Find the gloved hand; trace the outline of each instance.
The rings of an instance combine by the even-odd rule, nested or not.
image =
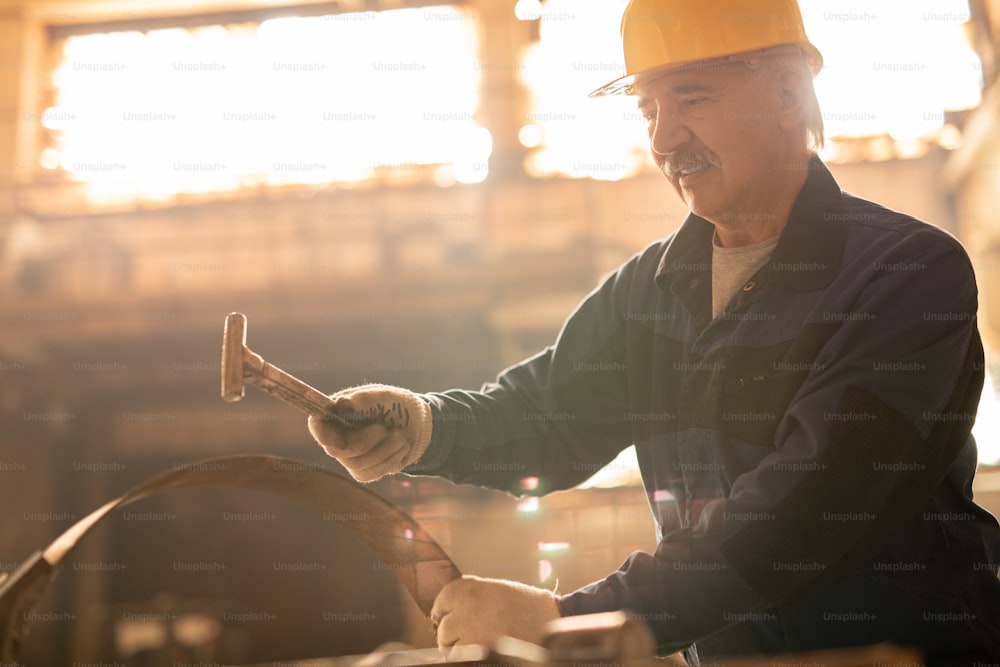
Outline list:
[[[430,443],[432,431],[432,415],[430,405],[416,394],[405,389],[381,384],[368,384],[344,390],[332,395],[335,412],[347,420],[362,424],[360,428],[348,428],[310,415],[308,423],[310,433],[327,454],[339,460],[358,482],[369,482],[388,474],[400,472],[406,467],[419,461]]]
[[[560,617],[558,597],[550,591],[511,581],[464,575],[446,585],[437,596],[431,611],[431,619],[437,627],[437,641],[439,648],[447,658],[454,645],[463,644],[492,645],[499,636],[508,636],[538,644],[541,639],[544,624]]]

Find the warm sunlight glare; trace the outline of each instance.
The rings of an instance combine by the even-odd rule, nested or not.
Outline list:
[[[1000,465],[1000,399],[996,387],[997,381],[996,374],[997,366],[990,352],[987,350],[987,373],[973,431],[978,447],[978,458],[981,463],[993,465]]]
[[[954,128],[945,124],[945,112],[973,108],[980,103],[983,84],[982,63],[971,47],[965,30],[971,17],[967,0],[837,0],[799,0],[807,33],[824,55],[825,65],[815,82],[829,139],[887,135],[900,143],[895,154],[901,157],[921,155],[907,143],[922,137],[946,148],[955,148]],[[548,0],[541,15],[541,41],[524,55],[523,78],[531,93],[532,107],[528,118],[542,141],[522,144],[537,147],[527,158],[526,170],[534,176],[560,175],[617,181],[650,164],[645,124],[636,111],[634,98],[618,97],[589,100],[586,93],[624,73],[618,28],[625,0]]]
[[[983,81],[982,63],[970,45],[964,26],[971,18],[967,0],[910,0],[904,3],[893,0],[799,0],[809,37],[824,55],[825,66],[816,79],[816,88],[824,114],[827,135],[831,137],[851,137],[887,134],[897,141],[919,137],[944,127],[945,112],[971,108],[980,104]]]

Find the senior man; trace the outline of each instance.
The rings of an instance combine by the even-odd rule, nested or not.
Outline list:
[[[418,394],[386,385],[367,385],[334,394],[339,411],[385,416],[380,423],[350,432],[313,419],[308,426],[319,443],[362,482],[395,472],[433,475],[521,494],[521,478],[536,475],[541,493],[570,488],[633,443],[660,537],[654,553],[636,553],[604,579],[563,595],[513,582],[465,577],[446,586],[434,604],[439,646],[491,642],[500,634],[536,641],[544,621],[566,615],[624,609],[649,622],[663,654],[694,646],[700,658],[867,645],[885,641],[921,648],[932,664],[975,664],[1000,659],[1000,589],[997,578],[998,524],[972,500],[971,485],[978,455],[970,434],[983,382],[983,353],[976,322],[977,290],[970,261],[955,238],[930,225],[842,191],[814,151],[822,142],[822,119],[811,82],[823,59],[806,37],[795,0],[631,0],[622,19],[626,74],[593,94],[634,94],[648,125],[653,159],[691,211],[677,231],[628,260],[573,311],[553,345],[510,369],[479,390]]]

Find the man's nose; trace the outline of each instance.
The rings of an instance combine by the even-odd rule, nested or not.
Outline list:
[[[690,132],[683,123],[679,122],[676,112],[662,108],[657,114],[650,133],[651,148],[657,155],[668,155],[690,140]]]

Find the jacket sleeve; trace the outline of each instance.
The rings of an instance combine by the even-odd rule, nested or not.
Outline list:
[[[983,356],[976,324],[977,296],[971,265],[959,245],[929,230],[890,244],[866,259],[867,270],[848,317],[824,345],[777,427],[773,451],[756,467],[733,480],[728,496],[708,503],[696,524],[664,535],[653,554],[634,553],[616,573],[561,598],[564,615],[629,608],[652,623],[665,651],[677,650],[749,615],[785,602],[813,587],[833,585],[838,577],[873,559],[898,526],[912,519],[941,482],[969,435],[983,381]]]
[[[453,390],[423,395],[431,402],[433,417],[432,443],[421,461],[405,470],[410,474],[428,474],[502,490],[519,496],[526,491],[521,481],[527,477],[538,477],[539,485],[529,491],[533,495],[569,488],[585,480],[631,443],[628,425],[622,418],[628,401],[624,346],[623,305],[636,262],[635,258],[612,274],[578,306],[564,325],[554,345],[519,364],[504,370],[494,382],[487,383],[478,391]]]

